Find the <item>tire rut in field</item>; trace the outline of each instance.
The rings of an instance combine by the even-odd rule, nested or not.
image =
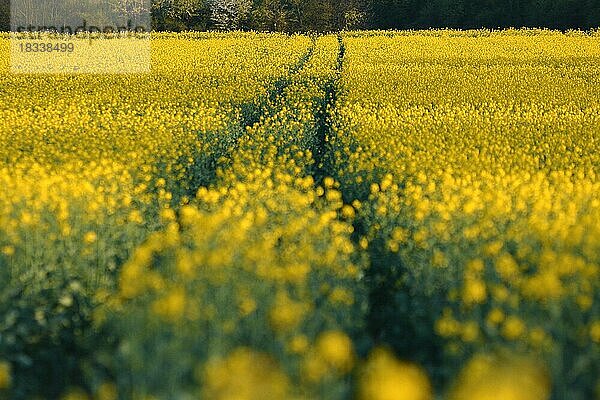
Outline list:
[[[239,106],[242,114],[242,118],[239,129],[233,136],[233,144],[229,146],[229,155],[236,150],[239,139],[243,136],[247,129],[253,127],[261,122],[261,118],[275,114],[279,109],[280,99],[286,89],[293,81],[293,76],[299,74],[313,55],[316,43],[314,37],[311,44],[307,50],[290,68],[288,73],[274,81],[259,100],[254,99],[250,102],[244,103]]]
[[[266,91],[264,96],[266,101],[262,104],[257,105],[256,99],[240,105],[242,116],[241,127],[243,132],[247,128],[259,123],[262,116],[269,112],[268,107],[277,101],[278,98],[282,95],[285,88],[291,84],[293,76],[298,74],[305,66],[312,56],[315,48],[315,39],[311,38],[312,42],[307,50],[289,69],[288,73],[274,81]]]
[[[345,47],[343,42],[342,35],[337,35],[338,45],[338,51],[335,70],[333,77],[324,84],[324,97],[320,108],[317,113],[317,141],[313,150],[313,154],[315,159],[315,168],[313,174],[316,183],[321,183],[324,178],[328,176],[333,176],[332,166],[328,162],[331,150],[328,139],[332,132],[332,121],[334,109],[338,100],[338,92],[345,53]]]
[[[267,95],[268,103],[273,104],[278,104],[280,97],[283,96],[285,89],[291,85],[293,81],[293,77],[299,74],[304,68],[313,55],[316,44],[316,39],[311,37],[311,44],[307,51],[290,69],[289,73],[274,82]],[[258,119],[256,122],[260,121],[260,115]],[[264,112],[270,110],[261,110]]]
[[[352,223],[354,228],[352,239],[356,247],[366,257],[368,265],[364,278],[364,286],[368,294],[368,308],[365,323],[367,337],[364,344],[364,351],[376,345],[383,345],[394,350],[399,357],[417,362],[428,369],[434,384],[439,385],[444,382],[445,376],[436,372],[443,352],[440,343],[423,340],[422,329],[430,332],[434,331],[435,318],[430,310],[441,307],[437,305],[433,306],[434,299],[428,299],[423,304],[423,298],[414,295],[408,290],[398,288],[398,282],[402,281],[408,267],[388,248],[386,238],[378,233],[373,234],[370,224],[374,223],[364,214],[364,209],[376,207],[376,200],[370,199],[372,176],[383,176],[383,171],[370,171],[361,184],[353,179],[344,178],[341,172],[348,168],[355,170],[353,163],[349,156],[359,148],[360,144],[356,139],[348,138],[349,148],[340,152],[336,147],[337,137],[343,133],[336,129],[335,114],[345,89],[341,80],[344,67],[346,51],[342,35],[338,35],[339,47],[338,63],[335,77],[327,86],[327,101],[322,110],[318,149],[314,150],[318,167],[315,175],[322,178],[330,176],[340,183],[340,190],[345,204],[350,204],[357,199],[362,205]],[[360,242],[363,237],[369,237],[368,249],[362,250]]]
[[[217,184],[217,170],[226,168],[238,146],[239,140],[249,128],[259,124],[263,116],[270,115],[277,111],[274,106],[284,91],[292,82],[292,77],[300,72],[311,58],[315,47],[315,40],[313,39],[311,44],[307,50],[290,68],[288,74],[276,80],[271,84],[260,98],[242,103],[236,106],[239,110],[241,115],[239,123],[225,138],[221,137],[216,138],[215,143],[217,150],[211,154],[197,154],[191,167],[186,175],[191,187],[186,194],[189,198],[193,198],[200,187],[208,187]]]

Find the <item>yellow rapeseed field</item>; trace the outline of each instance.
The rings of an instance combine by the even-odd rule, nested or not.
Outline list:
[[[353,32],[319,36],[248,33],[153,33],[150,74],[10,74],[9,36],[0,38],[0,398],[123,399],[217,399],[505,400],[594,399],[600,392],[600,33],[523,30]]]

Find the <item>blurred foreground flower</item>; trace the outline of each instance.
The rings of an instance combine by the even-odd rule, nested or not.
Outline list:
[[[502,353],[495,355],[480,354],[472,358],[460,374],[455,386],[450,395],[449,400],[490,400],[494,399],[513,400],[547,400],[550,396],[550,382],[544,368],[531,359],[526,357]]]
[[[226,358],[212,361],[206,366],[202,375],[202,381],[204,389],[202,398],[217,400],[239,400],[288,399],[289,382],[287,376],[280,370],[275,361],[266,355],[247,348],[238,348]]]
[[[431,386],[428,377],[422,369],[413,364],[397,360],[388,350],[382,349],[375,349],[370,356],[364,369],[361,374],[359,382],[359,393],[358,398],[361,400],[430,400],[433,398]]]
[[[10,388],[11,384],[11,368],[9,363],[5,361],[0,361],[0,390]]]
[[[327,331],[320,335],[317,341],[317,348],[320,355],[327,363],[336,369],[341,372],[349,372],[352,368],[354,360],[353,345],[351,340],[345,333],[338,331]]]

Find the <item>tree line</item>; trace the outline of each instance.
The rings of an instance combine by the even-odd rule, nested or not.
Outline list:
[[[574,28],[588,29],[600,27],[600,0],[152,0],[151,9],[153,28],[157,30],[263,30],[287,32],[310,31],[334,31],[344,29],[394,29],[463,28],[545,27],[564,30]],[[9,0],[0,0],[0,29],[9,30],[10,14]],[[118,0],[124,2],[133,0]]]

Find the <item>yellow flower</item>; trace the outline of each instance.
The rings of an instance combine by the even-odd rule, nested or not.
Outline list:
[[[171,222],[176,220],[176,214],[174,210],[170,208],[166,208],[161,210],[160,215],[161,219],[166,222]]]
[[[585,311],[589,309],[593,304],[593,300],[590,296],[586,295],[579,295],[576,297],[576,301],[578,305],[581,309]]]
[[[476,321],[469,321],[464,324],[463,324],[462,328],[461,337],[463,341],[468,342],[474,342],[479,336],[479,327]]]
[[[296,327],[303,319],[307,311],[307,306],[299,302],[292,301],[285,293],[279,293],[276,297],[275,303],[271,309],[269,315],[269,320],[273,328],[277,331],[289,331]]]
[[[323,180],[323,186],[328,189],[332,188],[334,186],[335,182],[333,178],[329,177],[325,177]]]
[[[451,314],[450,310],[446,309],[443,313],[442,317],[436,321],[435,329],[437,334],[443,337],[448,337],[456,335],[460,333],[460,324]]]
[[[10,245],[5,245],[7,246],[3,246],[1,250],[2,254],[7,255],[5,256],[10,256],[14,255],[15,251],[15,249],[14,247]]]
[[[538,328],[532,328],[529,335],[531,343],[535,345],[536,346],[540,346],[544,345],[547,341],[548,337],[543,329],[538,327]]]
[[[11,387],[12,378],[11,375],[11,366],[8,362],[0,360],[0,390],[5,389],[7,389]]]
[[[504,320],[505,316],[504,312],[501,309],[497,308],[493,308],[489,313],[486,320],[487,320],[488,324],[493,325],[497,325],[501,323]]]
[[[190,205],[186,205],[181,208],[180,213],[180,217],[182,225],[187,226],[191,226],[199,220],[200,216],[198,209]]]
[[[336,287],[331,292],[329,298],[334,303],[340,303],[348,305],[352,305],[354,302],[354,298],[351,292],[344,288]]]
[[[95,232],[91,231],[85,233],[83,239],[84,243],[88,244],[93,244],[97,239],[97,235]]]
[[[465,285],[463,291],[463,300],[466,305],[470,305],[483,303],[487,297],[487,292],[485,283],[480,279],[468,277],[465,281]]]
[[[359,245],[361,249],[366,250],[368,248],[369,244],[369,242],[367,238],[363,237],[359,240]]]
[[[330,369],[324,359],[314,352],[310,352],[305,358],[303,362],[302,368],[302,372],[305,379],[312,382],[318,382],[324,378],[328,373]]]
[[[512,355],[477,355],[471,359],[460,374],[458,379],[450,393],[449,400],[548,400],[550,396],[550,385],[545,371],[532,360]]]
[[[510,254],[504,253],[497,259],[495,263],[495,267],[498,273],[504,280],[509,281],[513,280],[518,274],[519,270],[518,264]]]
[[[128,220],[134,223],[140,224],[144,222],[143,217],[139,210],[133,210],[129,213]]]
[[[304,335],[295,335],[291,340],[288,347],[291,352],[296,353],[298,354],[303,353],[307,350],[309,346],[309,342],[307,337]]]
[[[495,285],[497,286],[493,287],[492,292],[494,299],[500,302],[504,302],[505,301],[509,298],[510,294],[509,290],[505,287],[500,285]]]
[[[160,299],[155,301],[152,306],[152,310],[158,315],[170,321],[176,321],[182,318],[185,310],[186,300],[186,294],[184,288],[174,288],[167,295]]]
[[[429,400],[433,399],[432,389],[427,376],[417,365],[399,361],[388,351],[384,349],[375,349],[370,356],[366,364],[359,377],[358,396],[358,400]]]
[[[72,388],[67,391],[65,395],[62,396],[62,400],[89,400],[90,398],[87,393],[83,390],[79,388]]]
[[[522,336],[526,332],[526,327],[523,321],[519,318],[515,316],[509,316],[506,320],[502,329],[502,335],[506,338],[510,340],[514,340]]]
[[[319,335],[316,344],[316,348],[319,355],[326,363],[335,369],[343,373],[350,371],[353,367],[354,359],[353,345],[351,340],[345,333],[338,331],[327,331]]]
[[[341,210],[341,213],[344,218],[351,219],[355,217],[355,210],[352,206],[348,205],[344,205]]]
[[[484,271],[485,265],[482,259],[475,259],[470,261],[469,261],[466,266],[467,270],[473,273],[479,273]]]
[[[239,303],[239,309],[242,316],[246,316],[252,313],[256,310],[257,306],[256,301],[253,299],[247,296],[245,296]]]
[[[338,201],[342,199],[342,195],[340,191],[331,189],[326,192],[326,199],[329,201],[333,202]]]
[[[112,383],[104,382],[98,388],[96,394],[96,400],[118,400],[118,393],[116,385]]]
[[[447,259],[443,252],[440,251],[436,249],[433,253],[432,262],[433,266],[438,267],[442,267],[446,265],[447,263]]]
[[[590,332],[590,336],[593,341],[597,343],[600,343],[600,321],[596,321],[591,324],[589,332]]]
[[[203,398],[214,400],[262,400],[266,399],[279,400],[289,400],[289,380],[272,359],[266,355],[246,348],[239,348],[224,359],[211,360],[203,369],[201,379],[203,383]]]
[[[564,291],[561,280],[557,274],[550,271],[546,271],[537,274],[528,279],[523,285],[522,289],[525,296],[528,296],[536,300],[557,299],[562,295]]]
[[[176,257],[176,265],[177,271],[187,278],[191,278],[194,276],[195,264],[193,257],[188,251],[179,251]]]

